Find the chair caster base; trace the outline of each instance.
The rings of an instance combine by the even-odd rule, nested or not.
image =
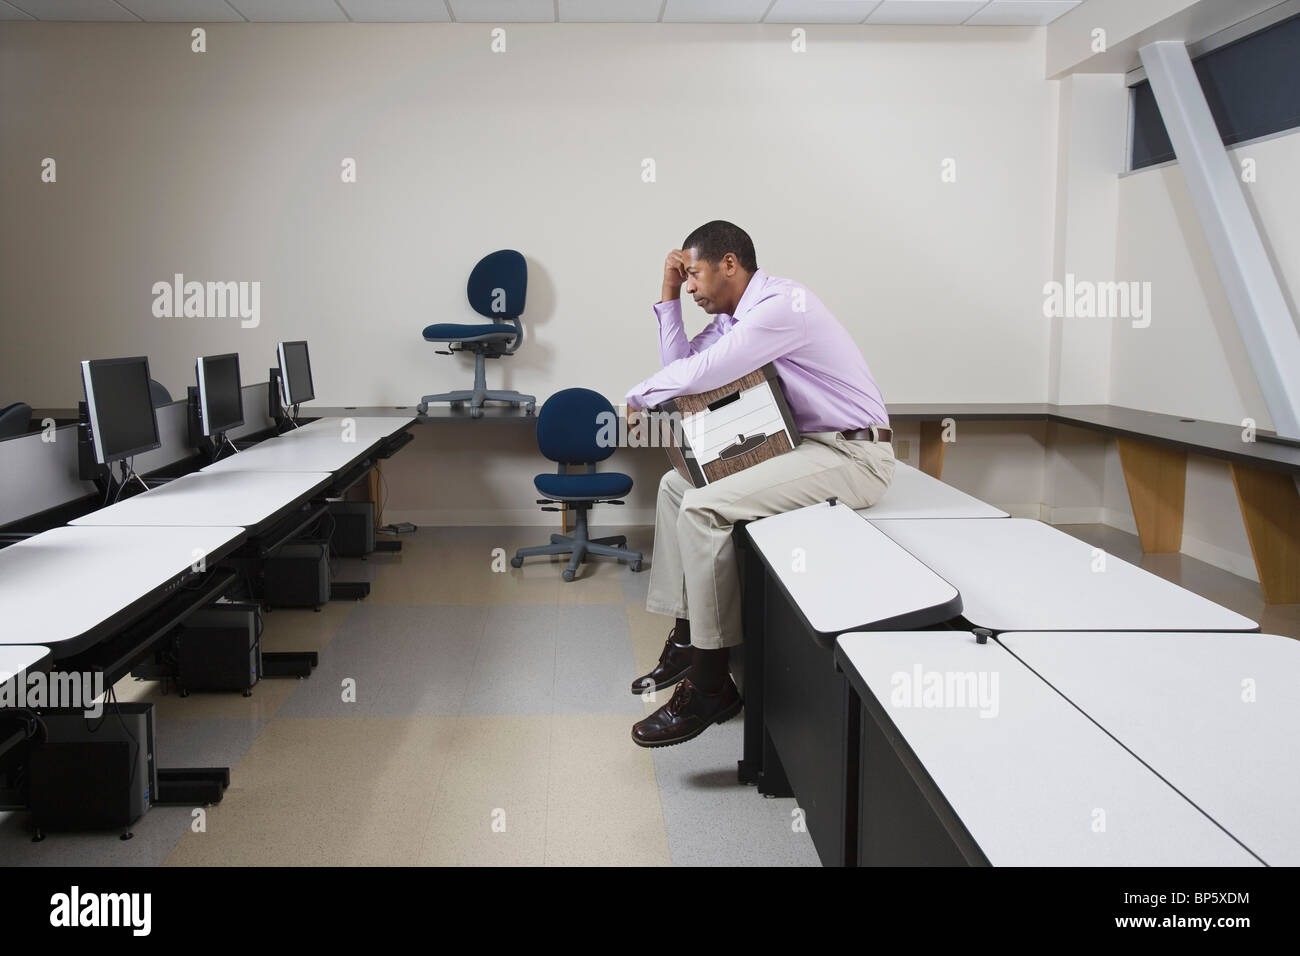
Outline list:
[[[511,562],[512,567],[517,568],[522,567],[523,563],[523,558],[516,556],[517,557],[512,557]]]

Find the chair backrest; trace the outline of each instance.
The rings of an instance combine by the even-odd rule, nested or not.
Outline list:
[[[25,403],[17,402],[0,409],[0,438],[9,438],[24,434],[29,430],[31,419],[31,407]]]
[[[172,400],[169,391],[158,381],[150,379],[149,383],[150,387],[151,403],[155,408],[164,405],[170,404]]]
[[[527,265],[522,253],[512,250],[500,250],[483,257],[472,270],[467,283],[467,296],[471,305],[478,313],[498,321],[517,319],[524,311],[527,283]]]
[[[617,446],[618,420],[611,403],[600,393],[584,388],[570,388],[558,392],[549,397],[538,414],[537,427],[537,438],[540,452],[552,461],[576,464],[588,464],[604,460],[611,455]]]

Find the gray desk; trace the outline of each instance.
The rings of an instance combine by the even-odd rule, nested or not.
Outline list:
[[[1006,518],[1009,514],[902,462],[897,462],[892,482],[887,491],[875,505],[857,511],[863,517],[874,520],[920,518]]]
[[[328,484],[331,475],[323,472],[278,472],[231,471],[212,473],[193,473],[72,521],[70,525],[86,527],[129,526],[207,526],[255,528],[285,508],[309,498]]]
[[[874,624],[873,629],[910,629],[950,618],[961,612],[961,600],[954,586],[896,544],[860,514],[845,506],[822,503],[754,521],[746,526],[751,542],[772,572],[775,582],[787,593],[825,647],[830,647],[836,634]]]
[[[1105,571],[1094,570],[1094,547],[1042,522],[1010,517],[1000,521],[973,519],[881,521],[875,526],[961,592],[964,617],[974,625],[996,631],[1035,630],[1258,631],[1258,623],[1107,553],[1103,555]]]
[[[978,644],[970,631],[842,634],[835,655],[864,702],[860,731],[858,865],[973,864],[1055,866],[1257,866],[1260,862],[1214,822],[997,642]],[[1081,678],[1091,686],[1125,670],[1113,657],[1104,673]]]
[[[204,475],[240,471],[304,472],[339,472],[366,457],[380,443],[408,427],[414,418],[376,418],[358,417],[353,422],[352,431],[345,430],[342,419],[322,419],[263,442],[200,469]]]
[[[353,443],[371,445],[396,433],[416,420],[410,416],[380,416],[346,415],[323,417],[284,432],[279,438],[291,439],[324,435],[342,443],[346,443],[345,432],[351,430]]]
[[[1300,603],[1300,577],[1294,570],[1300,563],[1300,495],[1294,479],[1300,472],[1300,441],[1281,442],[1266,440],[1274,434],[1259,428],[1251,437],[1240,423],[1203,421],[1111,405],[993,404],[927,405],[893,405],[888,409],[892,421],[919,421],[921,467],[933,476],[940,477],[947,443],[943,441],[942,418],[968,421],[1034,421],[1053,422],[1098,432],[1116,440],[1139,535],[1145,553],[1173,553],[1181,548],[1188,454],[1198,454],[1227,461],[1266,602],[1273,604]]]
[[[1300,722],[1300,641],[1274,634],[1168,633],[1007,633],[997,640],[1109,734],[1269,865],[1300,866],[1300,819],[1293,810],[1300,805],[1300,765],[1295,738]]]
[[[232,551],[245,538],[245,529],[234,527],[65,527],[50,530],[0,550],[0,645],[47,645],[57,660],[78,653],[136,615],[143,604],[162,599],[179,589],[179,580],[201,559],[211,563]]]
[[[42,670],[52,657],[49,647],[31,645],[25,646],[0,645],[0,685],[7,690],[10,683],[19,675],[30,670]]]

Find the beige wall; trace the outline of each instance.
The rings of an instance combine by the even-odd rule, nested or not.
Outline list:
[[[1152,281],[1152,320],[1149,328],[1133,328],[1131,323],[1116,322],[1111,365],[1113,403],[1195,418],[1235,423],[1252,416],[1261,428],[1273,426],[1177,163],[1137,172],[1120,180],[1117,273],[1122,277]],[[1294,171],[1300,163],[1300,133],[1292,133],[1229,150],[1234,163],[1254,159],[1257,181],[1242,185],[1294,315],[1297,291],[1300,287],[1300,192],[1296,189]]]
[[[812,27],[806,54],[791,53],[789,28],[668,25],[520,25],[507,28],[507,53],[489,53],[489,25],[211,25],[205,54],[190,53],[188,25],[13,24],[0,27],[0,316],[33,331],[0,361],[5,388],[37,406],[62,406],[76,398],[78,359],[147,351],[159,378],[173,390],[189,383],[195,353],[237,349],[250,373],[269,367],[277,339],[310,338],[319,399],[326,404],[400,404],[469,379],[469,361],[436,357],[418,333],[426,322],[470,319],[463,286],[472,263],[489,250],[513,245],[530,259],[529,341],[516,357],[491,365],[494,381],[539,394],[582,384],[617,398],[658,366],[653,314],[664,253],[707,218],[732,218],[752,232],[763,268],[805,281],[851,328],[889,401],[1038,400],[1044,392],[1047,340],[1039,310],[1041,278],[1049,271],[1055,95],[1042,78],[1042,30]],[[150,286],[180,271],[189,278],[261,281],[261,326],[242,330],[233,319],[154,319]],[[58,160],[58,183],[40,183],[40,163],[47,155]],[[342,158],[358,160],[359,183],[340,183]],[[940,162],[957,159],[958,183],[940,182]],[[642,159],[657,163],[657,183],[641,182]],[[705,318],[689,306],[692,328]]]
[[[490,381],[545,396],[572,384],[600,389],[615,401],[659,364],[652,312],[664,253],[707,218],[733,218],[753,234],[763,268],[807,282],[855,335],[888,401],[1042,401],[1048,346],[1039,290],[1051,266],[1056,91],[1042,79],[1043,31],[810,27],[807,53],[791,52],[789,27],[536,25],[508,27],[506,54],[489,53],[489,25],[210,25],[207,54],[190,53],[188,25],[0,25],[0,318],[21,331],[0,358],[3,388],[37,406],[67,406],[79,396],[76,363],[84,357],[149,353],[155,375],[176,392],[189,383],[195,354],[239,350],[247,378],[264,378],[277,339],[309,338],[320,404],[409,404],[425,393],[468,384],[469,360],[435,356],[418,332],[428,322],[474,320],[463,299],[467,271],[486,250],[513,245],[529,258],[528,342],[517,356],[489,365]],[[389,464],[389,517],[427,523],[552,522],[532,505],[531,476],[547,469],[526,430],[435,428]],[[193,279],[261,281],[262,324],[243,330],[234,319],[154,319],[151,286],[178,271]],[[638,479],[628,510],[603,509],[597,520],[650,521],[663,452],[623,450],[610,462]],[[342,158],[357,158],[359,182],[340,183]],[[40,160],[57,159],[58,183],[40,183]],[[957,182],[941,183],[941,161],[957,159]],[[655,159],[657,182],[641,182],[642,159]],[[688,327],[702,327],[705,316],[688,304]]]

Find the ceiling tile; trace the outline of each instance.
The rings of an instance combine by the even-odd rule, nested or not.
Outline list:
[[[765,22],[774,23],[861,23],[879,4],[881,0],[777,0],[765,18]]]
[[[1044,25],[1054,20],[1079,4],[1082,0],[993,0],[989,5],[970,18],[967,22],[972,25]]]
[[[137,22],[138,18],[112,0],[8,0],[11,6],[39,20],[82,21],[128,21]]]
[[[986,4],[987,0],[885,0],[867,19],[867,24],[922,24],[929,25],[960,24]]]
[[[559,20],[571,22],[583,21],[622,22],[653,22],[658,20],[664,0],[559,0]]]
[[[287,21],[294,22],[345,21],[346,17],[334,0],[228,0],[229,4],[250,21]]]
[[[662,22],[759,22],[771,4],[769,0],[667,0]]]
[[[444,0],[337,0],[350,18],[358,22],[450,22],[450,16]]]
[[[553,0],[447,0],[456,20],[464,22],[555,22],[555,8]]]
[[[242,21],[243,17],[224,0],[116,0],[119,4],[142,19],[153,22],[176,21],[201,22],[228,21]]]

